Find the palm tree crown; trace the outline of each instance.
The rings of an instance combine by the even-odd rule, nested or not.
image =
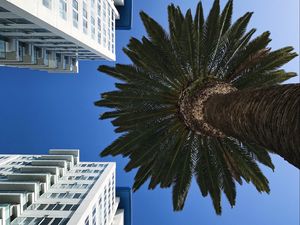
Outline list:
[[[161,26],[144,12],[139,13],[147,31],[148,37],[143,36],[141,40],[132,37],[124,51],[134,64],[124,65],[118,64],[114,67],[100,66],[99,70],[122,81],[115,85],[118,90],[101,94],[103,98],[94,104],[114,109],[101,115],[101,119],[113,118],[112,123],[116,128],[116,132],[123,134],[102,152],[101,156],[122,154],[131,158],[124,170],[129,171],[138,167],[133,187],[135,191],[150,178],[149,189],[153,189],[158,185],[163,188],[173,187],[173,204],[174,210],[182,210],[193,177],[194,175],[203,196],[210,195],[217,215],[221,213],[220,199],[223,191],[231,206],[235,206],[236,190],[236,182],[242,185],[242,181],[251,182],[259,192],[269,192],[268,181],[259,168],[256,161],[274,169],[268,152],[264,149],[247,143],[243,143],[232,137],[211,135],[198,132],[187,125],[180,110],[180,100],[184,92],[194,86],[201,87],[213,81],[229,84],[234,89],[240,90],[253,87],[275,85],[296,75],[278,68],[296,56],[291,46],[272,51],[268,46],[271,39],[268,31],[252,39],[255,29],[246,29],[252,14],[248,12],[233,23],[231,21],[233,6],[233,2],[229,0],[224,9],[220,11],[219,0],[215,0],[206,20],[204,16],[201,2],[198,4],[194,18],[189,9],[184,16],[179,7],[172,5],[168,7],[169,34]]]

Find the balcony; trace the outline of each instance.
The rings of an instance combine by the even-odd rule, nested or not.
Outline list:
[[[0,182],[0,191],[5,191],[9,190],[18,191],[22,191],[33,192],[34,194],[34,200],[38,200],[37,199],[39,196],[40,191],[40,187],[39,183],[35,182]]]

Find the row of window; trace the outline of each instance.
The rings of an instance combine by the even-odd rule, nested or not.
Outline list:
[[[11,29],[1,28],[0,31],[2,33],[17,33],[22,32],[27,34],[32,33],[49,33],[49,31],[45,29],[35,28],[30,29],[24,28],[15,28]]]
[[[21,18],[0,18],[0,23],[3,24],[9,25],[16,24],[31,24],[33,23],[25,19]]]
[[[31,162],[23,161],[14,161],[12,162],[11,162],[7,165],[29,165],[30,163]]]
[[[79,206],[79,204],[62,204],[59,203],[55,204],[33,204],[27,209],[32,210],[54,210],[71,211],[75,211]]]
[[[75,193],[65,192],[63,193],[47,193],[43,194],[42,198],[43,197],[53,199],[80,199],[84,198],[86,194],[84,193]]]
[[[22,156],[17,159],[25,160],[23,159],[27,160],[31,160],[39,158],[36,156]],[[44,44],[46,42],[41,42],[41,44]]]
[[[7,176],[6,175],[0,174],[0,181],[4,181],[7,180]]]
[[[3,172],[14,172],[18,170],[17,168],[13,167],[2,167],[1,169],[0,167],[0,171]]]
[[[91,181],[93,180],[97,180],[99,176],[87,176],[82,175],[78,176],[70,176],[66,179],[71,180],[82,180],[80,181],[85,180]]]
[[[20,218],[16,218],[11,224],[12,225],[26,225],[31,224],[48,225],[66,225],[69,220],[69,218],[52,218],[46,217],[42,218],[28,217],[18,217]]]
[[[53,188],[68,189],[89,189],[91,186],[91,184],[83,184],[73,183],[71,184],[57,184],[53,186]]]
[[[96,167],[103,168],[103,169],[107,167],[107,164],[99,163],[80,163],[79,166],[82,167]]]
[[[2,159],[6,159],[10,157],[6,156],[0,156],[0,161]],[[0,52],[2,52],[2,43],[4,42],[5,43],[4,41],[0,41]],[[3,47],[4,49],[4,45]],[[4,50],[4,51],[5,51],[6,50]]]
[[[75,172],[76,173],[95,173],[99,174],[100,173],[104,171],[102,170],[97,169],[95,170],[90,169],[86,169],[80,170],[81,169],[76,169]]]

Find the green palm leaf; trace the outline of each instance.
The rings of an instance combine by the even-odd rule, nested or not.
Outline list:
[[[243,180],[253,184],[259,192],[270,192],[268,181],[257,164],[259,162],[274,170],[268,151],[263,147],[227,136],[215,136],[199,132],[190,126],[187,122],[181,107],[182,100],[187,92],[206,85],[210,82],[215,81],[228,83],[238,90],[259,86],[268,86],[277,84],[294,76],[296,74],[285,71],[279,68],[297,55],[290,46],[273,51],[267,46],[271,40],[269,32],[265,32],[254,38],[255,29],[246,29],[253,13],[248,12],[235,21],[232,21],[233,0],[229,0],[222,11],[220,7],[219,0],[215,0],[205,20],[201,1],[197,6],[194,17],[189,9],[184,15],[179,7],[172,5],[168,7],[168,31],[144,12],[139,13],[147,33],[147,37],[143,36],[140,40],[132,37],[124,51],[131,60],[133,65],[126,65],[118,64],[113,67],[100,66],[99,70],[121,81],[115,85],[117,90],[106,92],[101,95],[101,99],[94,104],[99,106],[113,109],[101,115],[100,119],[112,119],[112,124],[116,127],[115,131],[123,134],[102,152],[100,156],[113,155],[119,155],[128,156],[130,160],[125,168],[127,172],[137,167],[133,188],[135,192],[149,179],[149,189],[153,189],[159,185],[162,188],[173,187],[173,210],[182,210],[187,196],[191,181],[194,175],[203,197],[210,195],[217,214],[221,214],[221,197],[223,192],[232,207],[236,204],[236,184],[242,184]]]

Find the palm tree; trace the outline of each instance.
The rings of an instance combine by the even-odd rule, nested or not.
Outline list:
[[[255,29],[245,30],[253,13],[248,12],[232,24],[231,21],[233,2],[229,0],[221,13],[220,11],[219,0],[215,0],[208,17],[204,19],[201,1],[193,18],[189,9],[184,16],[179,8],[171,4],[168,8],[169,34],[144,12],[139,13],[149,36],[139,40],[133,37],[124,51],[132,61],[133,65],[124,65],[118,64],[114,67],[100,66],[98,70],[122,81],[114,85],[118,90],[101,94],[103,98],[94,104],[114,109],[101,115],[101,119],[113,118],[112,124],[117,127],[115,131],[123,134],[102,152],[101,156],[122,154],[131,158],[124,170],[129,171],[138,167],[133,187],[135,191],[150,178],[149,189],[153,189],[158,185],[163,188],[173,187],[173,210],[182,210],[193,177],[194,175],[203,196],[210,195],[217,215],[221,213],[220,199],[223,191],[232,207],[235,205],[236,191],[235,183],[251,182],[259,192],[269,192],[268,181],[257,165],[256,161],[274,169],[267,149],[278,154],[299,169],[300,123],[300,85],[277,85],[297,74],[278,69],[297,55],[290,46],[273,51],[268,47],[270,32],[265,32],[253,39]]]

